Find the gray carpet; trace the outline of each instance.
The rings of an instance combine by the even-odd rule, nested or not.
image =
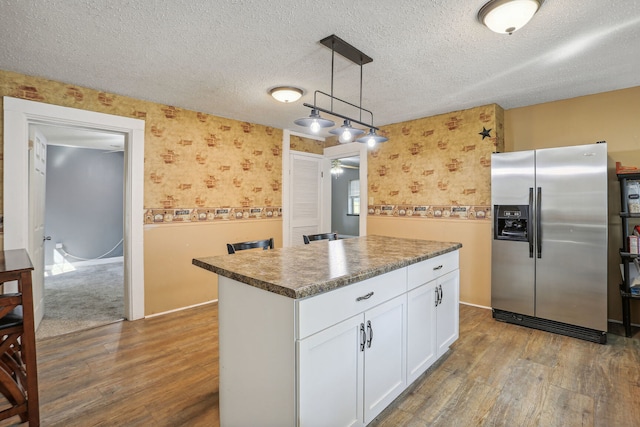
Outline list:
[[[44,317],[36,333],[36,339],[41,339],[111,323],[122,319],[124,314],[123,262],[114,263],[76,267],[75,271],[45,277]]]

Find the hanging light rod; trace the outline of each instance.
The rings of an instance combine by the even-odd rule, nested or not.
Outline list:
[[[336,35],[332,35],[320,40],[320,43],[331,49],[342,56],[358,65],[363,65],[372,62],[373,59],[337,36]]]
[[[375,130],[379,130],[379,128],[372,125],[373,121],[373,113],[369,110],[360,107],[356,105],[349,102],[328,94],[317,89],[314,93],[314,104],[303,103],[303,106],[328,114],[350,121]],[[362,111],[369,113],[371,117],[371,123],[367,123],[359,120],[354,119],[342,114],[333,111],[328,109],[322,108],[317,106],[316,98],[317,94],[321,94],[356,108]]]
[[[371,63],[373,59],[334,34],[323,39],[319,42],[332,50],[331,73],[331,94],[319,90],[315,90],[313,104],[303,103],[304,106],[311,109],[311,114],[307,117],[298,119],[293,122],[300,126],[309,127],[312,133],[317,133],[320,129],[336,126],[332,120],[321,118],[320,112],[344,119],[344,123],[340,128],[331,130],[331,133],[339,136],[339,142],[344,143],[351,142],[352,138],[365,133],[362,129],[353,128],[351,123],[356,123],[369,129],[369,133],[363,137],[356,139],[357,142],[367,143],[371,146],[378,142],[385,142],[388,138],[375,134],[378,129],[373,123],[373,112],[362,107],[362,68],[364,64]],[[335,52],[354,63],[360,66],[360,103],[357,105],[334,96],[334,62]],[[359,118],[355,119],[334,111],[334,100],[359,110]],[[327,96],[330,101],[330,108],[322,108],[317,105],[317,94]],[[371,122],[367,123],[362,120],[362,112],[368,113],[371,117]]]

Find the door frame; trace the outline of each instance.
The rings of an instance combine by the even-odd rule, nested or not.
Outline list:
[[[3,100],[4,120],[4,143],[3,178],[4,246],[5,250],[29,247],[28,206],[29,193],[28,176],[28,132],[30,124],[46,124],[121,133],[125,135],[125,166],[124,253],[125,315],[128,320],[136,320],[144,317],[144,262],[143,239],[144,206],[143,199],[144,175],[144,134],[145,124],[143,120],[65,107],[4,96]]]
[[[359,173],[361,209],[359,217],[359,236],[367,236],[367,225],[368,205],[370,205],[368,198],[368,148],[367,144],[353,142],[346,144],[342,144],[325,148],[324,153],[325,158],[332,160],[346,157],[359,156],[360,160]],[[331,202],[331,192],[328,193],[329,200],[323,200],[323,204]]]
[[[291,188],[291,180],[290,176],[291,170],[291,157],[292,151],[290,148],[290,136],[292,135],[324,142],[325,138],[284,129],[283,131],[282,170],[282,204],[283,234],[282,239],[283,243],[283,247],[291,246],[291,222],[292,204],[290,194]],[[330,220],[330,215],[331,191],[330,186],[325,185],[321,190],[321,199],[320,228],[327,227]],[[294,151],[294,153],[305,155],[312,155],[309,153]],[[328,174],[328,165],[324,166],[322,170]]]

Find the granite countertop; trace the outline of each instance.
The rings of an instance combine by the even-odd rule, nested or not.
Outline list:
[[[311,242],[310,244],[264,251],[260,250],[242,251],[232,255],[196,258],[191,261],[194,265],[243,283],[295,299],[308,297],[360,281],[462,248],[462,243],[432,241],[379,236],[365,236],[333,241],[324,240]]]

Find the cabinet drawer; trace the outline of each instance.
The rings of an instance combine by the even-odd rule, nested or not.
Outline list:
[[[297,330],[296,338],[301,339],[353,316],[406,292],[407,274],[407,268],[402,268],[397,270],[318,295],[296,301]]]
[[[459,268],[459,250],[455,251],[451,252],[408,266],[408,290],[413,289],[436,278]]]

